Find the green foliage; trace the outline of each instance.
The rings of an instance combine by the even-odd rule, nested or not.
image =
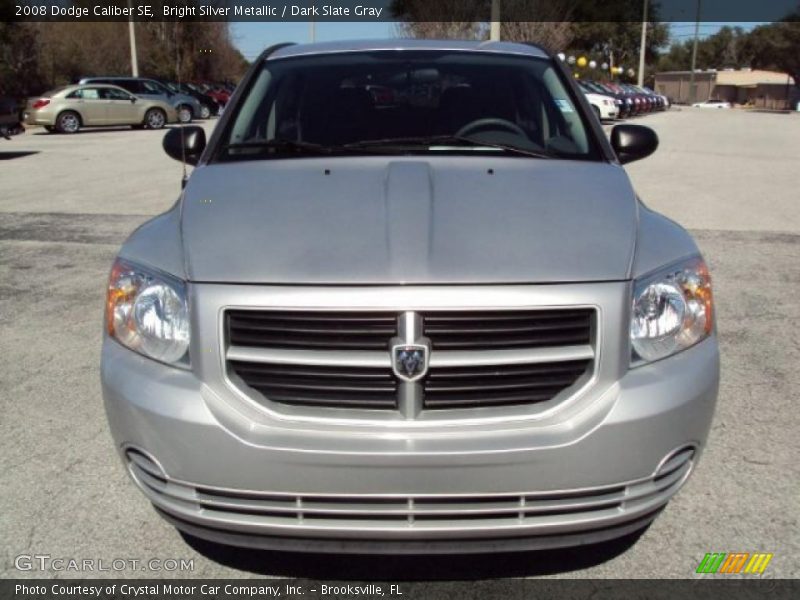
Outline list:
[[[800,12],[791,15],[782,21],[759,26],[753,29],[746,41],[746,49],[752,56],[751,63],[753,67],[778,70],[792,76],[796,86],[800,87]]]
[[[748,40],[750,34],[740,27],[733,27],[724,26],[717,33],[699,41],[696,62],[696,69],[707,69],[738,68],[750,66],[753,59],[753,54]],[[689,70],[691,66],[691,60],[693,40],[687,40],[681,43],[673,44],[667,53],[660,57],[657,65],[659,71],[672,71]]]
[[[57,86],[73,82],[82,77],[96,75],[131,75],[128,22],[44,22],[34,23],[0,22],[0,93],[16,97],[35,95]],[[247,67],[247,62],[231,41],[228,23],[185,20],[178,22],[136,22],[137,53],[140,75],[170,79],[222,81],[239,79]],[[0,8],[5,6],[6,0],[0,0]]]

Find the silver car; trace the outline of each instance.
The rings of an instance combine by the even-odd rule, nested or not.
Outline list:
[[[171,105],[156,99],[139,98],[114,85],[89,84],[66,86],[47,92],[41,96],[29,99],[24,115],[25,123],[34,126],[43,126],[49,133],[76,133],[83,127],[130,125],[135,128],[161,129],[168,123],[177,122],[176,111]]]
[[[125,242],[110,272],[101,383],[116,448],[134,482],[163,517],[187,534],[233,545],[303,551],[402,553],[502,551],[589,544],[641,531],[688,480],[704,448],[717,397],[719,359],[709,272],[694,241],[682,227],[647,208],[637,197],[621,164],[648,156],[659,143],[652,129],[619,124],[607,140],[584,97],[561,64],[539,48],[518,44],[389,40],[272,47],[254,62],[208,142],[199,126],[168,132],[164,150],[195,167],[175,207],[143,225]]]

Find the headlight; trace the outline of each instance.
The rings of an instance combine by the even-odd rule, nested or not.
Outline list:
[[[189,315],[184,282],[119,259],[112,266],[107,296],[106,311],[106,327],[109,335],[130,349],[162,362],[179,366],[188,366],[188,351],[190,336]]]
[[[662,359],[690,347],[707,337],[713,330],[713,304],[711,284],[707,267],[701,258],[697,257],[676,264],[636,281],[634,286],[630,332],[632,351],[631,362],[633,366]]]

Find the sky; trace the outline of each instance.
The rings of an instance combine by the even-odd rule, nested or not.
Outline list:
[[[285,42],[305,43],[310,40],[310,22],[284,22],[280,23],[260,22],[232,22],[234,43],[248,60],[253,60],[266,48],[276,43]],[[383,38],[396,37],[396,23],[386,22],[317,22],[315,28],[317,41],[327,41],[351,39]],[[673,41],[684,41],[694,36],[695,22],[677,22],[671,24]],[[716,33],[723,25],[740,26],[749,30],[758,23],[744,23],[702,22],[700,26],[700,38]]]

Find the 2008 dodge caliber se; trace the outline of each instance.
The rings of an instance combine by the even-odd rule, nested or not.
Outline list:
[[[103,392],[113,437],[134,482],[165,518],[190,535],[234,545],[295,550],[413,553],[530,549],[592,543],[636,532],[647,526],[686,481],[703,450],[717,396],[719,362],[709,273],[687,231],[640,203],[621,164],[646,156],[658,146],[655,133],[642,126],[618,125],[608,140],[561,63],[536,47],[510,43],[393,41],[271,47],[252,65],[208,142],[201,128],[175,129],[163,140],[167,154],[196,165],[176,206],[139,228],[124,244],[110,274],[102,365]]]

